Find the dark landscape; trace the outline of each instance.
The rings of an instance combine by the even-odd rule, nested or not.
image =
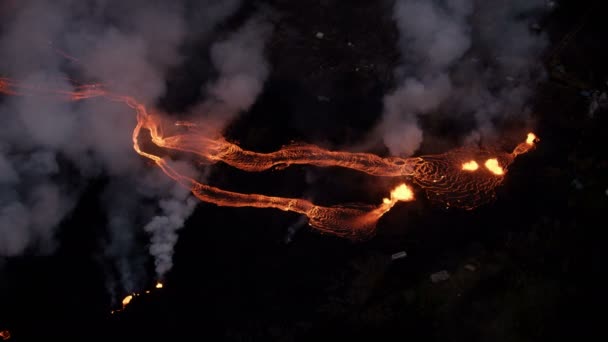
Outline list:
[[[374,237],[357,242],[320,232],[301,223],[299,214],[271,209],[221,207],[201,201],[180,231],[171,268],[162,280],[165,287],[135,298],[123,311],[111,314],[128,292],[108,291],[106,254],[102,253],[108,219],[102,209],[108,187],[117,185],[110,172],[101,172],[87,181],[74,206],[55,229],[58,244],[52,253],[39,253],[33,247],[18,255],[0,256],[0,330],[10,331],[10,341],[39,341],[55,339],[108,340],[312,341],[339,340],[398,341],[570,341],[590,338],[604,323],[600,299],[605,291],[600,281],[605,275],[605,214],[608,209],[608,154],[605,131],[608,126],[608,57],[606,12],[601,1],[560,1],[541,17],[538,28],[548,39],[539,61],[542,71],[525,106],[532,111],[525,122],[500,122],[499,149],[512,150],[522,139],[522,127],[531,129],[540,139],[535,149],[516,158],[492,201],[473,210],[450,209],[426,199],[422,190],[416,189],[416,202],[399,203],[379,221]],[[335,150],[365,151],[388,157],[390,149],[375,141],[367,144],[371,129],[382,120],[384,96],[398,86],[394,70],[401,62],[398,30],[392,18],[393,1],[302,1],[270,0],[244,3],[214,28],[217,36],[240,26],[262,7],[269,8],[273,30],[264,47],[270,72],[256,101],[225,127],[225,138],[248,150],[270,152],[292,143],[311,143]],[[207,183],[229,190],[292,197],[303,197],[325,206],[340,203],[379,203],[389,187],[399,182],[340,168],[319,168],[303,164],[251,174],[220,163],[208,169]],[[218,75],[206,61],[212,38],[192,39],[182,46],[185,58],[165,74],[166,90],[154,104],[174,120],[182,120],[191,106],[201,100],[201,86]],[[470,124],[451,117],[443,121],[427,116],[421,119],[426,138],[414,155],[440,153],[457,146]],[[138,292],[155,285],[154,260],[149,256],[143,259]],[[134,228],[134,259],[147,254],[148,236],[141,226]],[[9,65],[0,60],[0,77],[12,77]],[[0,19],[10,15],[11,1],[0,7]],[[440,271],[446,271],[450,279],[436,280]],[[392,256],[403,250],[407,256],[393,260]],[[0,94],[0,105],[10,97]],[[0,22],[0,38],[6,28]]]

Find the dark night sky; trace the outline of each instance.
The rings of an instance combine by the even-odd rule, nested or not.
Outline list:
[[[352,242],[304,228],[297,232],[292,243],[285,244],[286,231],[300,216],[270,209],[228,208],[200,203],[180,233],[172,269],[166,277],[166,288],[136,299],[122,314],[110,315],[110,300],[97,252],[104,227],[100,194],[109,181],[104,175],[88,186],[74,210],[60,225],[58,250],[52,256],[23,256],[4,259],[0,275],[0,329],[10,329],[14,342],[73,337],[90,340],[116,340],[129,337],[242,341],[300,341],[334,339],[487,341],[570,340],[591,332],[603,318],[593,314],[601,288],[595,281],[605,273],[603,246],[606,236],[602,226],[608,206],[608,165],[603,128],[608,127],[606,107],[587,117],[587,101],[572,80],[580,80],[591,88],[606,91],[608,49],[605,44],[605,12],[591,2],[562,1],[560,7],[544,20],[551,41],[549,51],[581,22],[585,23],[566,48],[556,56],[569,72],[568,77],[558,78],[547,60],[548,79],[538,86],[533,97],[534,118],[541,141],[536,150],[519,158],[511,167],[505,182],[498,190],[496,201],[474,211],[444,210],[424,200],[398,205],[379,222],[377,235],[369,241]],[[325,1],[310,7],[292,1],[266,1],[284,14],[269,45],[269,61],[273,67],[263,91],[251,109],[227,128],[227,137],[252,150],[271,151],[291,141],[323,141],[335,146],[352,146],[380,117],[383,95],[391,86],[391,70],[399,56],[393,44],[396,33],[388,17],[386,26],[366,25],[364,19],[387,10],[382,3]],[[219,164],[209,179],[215,185],[247,192],[269,192],[280,195],[300,194],[307,189],[306,175],[313,172],[320,190],[313,194],[318,202],[375,201],[383,194],[367,190],[380,181],[349,170],[300,167],[250,174]],[[198,95],[178,91],[207,78],[186,61],[169,79],[170,89],[158,105],[176,113]],[[324,25],[342,40],[356,39],[362,50],[346,51],[332,45],[320,46],[311,32]],[[379,66],[372,72],[352,74],[347,65],[362,58]],[[435,285],[428,279],[431,273],[446,269],[452,279]],[[238,23],[248,15],[246,7],[225,24]],[[391,263],[390,254],[407,250],[408,257]],[[327,23],[333,11],[341,11],[340,22]],[[313,73],[321,60],[334,67]],[[330,103],[318,100],[319,93],[331,99]],[[476,271],[465,270],[466,264],[475,265]],[[580,188],[572,184],[575,179],[583,184]]]

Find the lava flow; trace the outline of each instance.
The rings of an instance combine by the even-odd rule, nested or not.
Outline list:
[[[261,153],[245,150],[226,140],[219,134],[211,134],[199,128],[196,124],[180,121],[169,125],[132,97],[112,93],[97,84],[76,86],[72,91],[49,89],[24,85],[5,78],[0,78],[0,92],[9,95],[40,95],[60,97],[75,101],[98,97],[123,103],[135,110],[138,121],[132,133],[133,148],[138,154],[152,161],[169,177],[188,189],[200,200],[222,206],[272,208],[299,213],[308,217],[310,225],[320,231],[354,239],[366,238],[374,233],[377,221],[399,201],[410,201],[414,199],[412,188],[400,183],[380,205],[342,206],[323,207],[304,199],[268,196],[259,194],[247,194],[229,191],[201,183],[174,168],[170,159],[144,150],[140,141],[145,133],[152,143],[160,148],[194,154],[205,164],[221,162],[246,171],[255,172],[292,165],[306,165],[349,168],[376,176],[405,178],[420,186],[431,200],[438,201],[449,207],[472,209],[492,199],[496,187],[501,184],[508,167],[518,155],[528,152],[538,140],[532,133],[510,153],[495,154],[479,149],[457,149],[441,154],[408,158],[391,157],[383,158],[373,154],[330,151],[314,145],[291,145],[270,153]],[[130,303],[131,297],[123,305]]]
[[[111,311],[111,314],[119,313],[125,310],[126,307],[132,302],[135,297],[138,297],[142,294],[138,293],[133,293],[128,295],[127,295],[123,298],[121,302],[122,306],[121,308],[114,310]],[[163,284],[161,282],[157,282],[155,286],[155,289],[161,289],[163,288]],[[144,294],[150,294],[152,290],[146,290],[145,289]]]
[[[531,150],[539,140],[533,133],[528,133],[526,141],[517,145],[511,153],[504,152],[500,153],[492,152],[481,149],[459,148],[441,154],[409,158],[415,161],[412,180],[416,184],[420,186],[426,193],[428,198],[446,206],[471,210],[492,200],[495,196],[495,190],[503,181],[508,168],[516,157]]]

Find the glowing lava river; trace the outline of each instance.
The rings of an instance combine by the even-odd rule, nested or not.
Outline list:
[[[383,202],[375,206],[320,206],[304,199],[268,196],[260,194],[247,194],[228,191],[202,183],[178,170],[172,163],[170,158],[161,156],[144,148],[142,141],[151,141],[156,152],[162,149],[189,153],[198,157],[201,163],[210,164],[221,162],[245,171],[254,172],[294,165],[311,165],[321,167],[344,167],[376,176],[405,178],[422,188],[430,199],[449,207],[472,209],[491,200],[494,196],[494,189],[501,184],[509,166],[517,156],[530,151],[538,140],[534,134],[529,133],[525,141],[517,145],[512,152],[494,153],[481,149],[457,149],[441,154],[407,158],[391,157],[383,158],[373,154],[332,151],[313,145],[291,145],[270,153],[259,153],[245,150],[226,140],[219,134],[210,134],[194,124],[185,122],[168,123],[133,98],[107,91],[99,85],[84,85],[68,91],[29,86],[4,78],[0,78],[0,93],[15,96],[49,96],[58,97],[71,101],[79,101],[98,97],[125,104],[136,112],[137,122],[132,134],[134,150],[140,155],[152,161],[169,177],[188,189],[200,200],[221,206],[242,207],[274,208],[306,215],[311,226],[319,231],[353,239],[364,239],[374,234],[378,220],[398,202],[414,200],[414,193],[411,187],[403,183],[394,188]]]

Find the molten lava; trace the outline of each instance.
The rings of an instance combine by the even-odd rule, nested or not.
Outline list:
[[[530,132],[531,133],[528,133],[526,141],[526,144],[531,145],[533,145],[538,139],[535,134]]]
[[[132,303],[132,302],[135,298],[140,296],[140,293],[133,293],[124,297],[122,301],[121,300],[122,307],[118,309],[110,311],[112,315],[113,314],[121,312],[125,310],[128,305]],[[157,282],[154,287],[156,289],[161,289],[163,288],[163,284],[161,282]],[[146,294],[150,294],[153,292],[150,290],[146,290],[142,293]]]
[[[330,151],[314,145],[291,145],[270,153],[248,151],[226,140],[220,135],[201,130],[197,124],[181,121],[166,125],[159,115],[149,112],[145,106],[131,97],[110,92],[97,84],[79,85],[72,91],[58,90],[28,86],[0,77],[0,93],[11,95],[32,95],[60,97],[75,101],[98,97],[125,104],[135,111],[137,122],[132,134],[133,148],[139,155],[152,161],[169,177],[189,190],[200,200],[222,206],[241,207],[274,208],[306,215],[310,225],[320,231],[354,239],[366,238],[374,233],[377,221],[399,201],[413,201],[413,190],[405,184],[401,184],[390,193],[390,198],[385,198],[381,204],[376,206],[319,206],[305,199],[268,196],[260,194],[247,194],[229,191],[201,183],[173,167],[170,159],[143,149],[140,140],[145,135],[158,148],[195,154],[202,163],[210,164],[221,162],[245,171],[255,172],[294,165],[311,165],[321,167],[341,167],[355,170],[376,176],[407,178],[422,188],[430,199],[441,203],[448,207],[472,209],[492,199],[496,187],[502,183],[507,168],[518,155],[528,152],[538,140],[534,134],[528,134],[526,141],[520,144],[510,153],[491,154],[487,151],[474,149],[457,149],[441,154],[408,158],[391,157],[383,158],[373,154]],[[474,172],[480,167],[475,160],[486,160],[484,165],[489,172]],[[127,296],[125,305],[130,302],[133,296]],[[163,287],[160,282],[156,288]]]
[[[540,140],[534,133],[530,132],[527,136],[525,143],[520,143],[514,150],[512,154],[514,157],[518,155],[526,153],[533,148],[534,148],[535,144],[539,142]]]
[[[491,158],[486,161],[484,165],[489,171],[498,176],[500,176],[504,175],[505,171],[504,170],[500,165],[497,159],[495,158]]]
[[[414,200],[414,197],[413,190],[405,184],[400,184],[400,185],[395,188],[395,189],[391,191],[390,195],[391,195],[389,202],[404,201],[410,201]]]
[[[478,170],[479,166],[477,162],[473,160],[472,161],[466,162],[462,164],[462,170],[469,171],[474,171]]]
[[[126,307],[132,300],[133,299],[133,295],[127,295],[122,301],[123,308],[124,307]]]

